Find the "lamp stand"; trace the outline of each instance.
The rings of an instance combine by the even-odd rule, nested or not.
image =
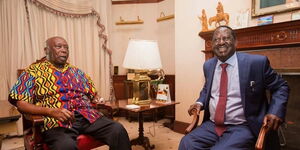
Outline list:
[[[132,103],[138,105],[150,105],[151,101],[150,94],[150,84],[151,78],[148,76],[147,71],[135,70],[135,76],[132,81],[133,83],[133,96]]]

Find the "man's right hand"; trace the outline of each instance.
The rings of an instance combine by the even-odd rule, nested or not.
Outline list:
[[[62,122],[67,122],[72,121],[70,122],[74,121],[75,117],[74,119],[74,114],[68,110],[63,108],[52,108],[49,112],[49,116],[54,118]]]
[[[21,113],[24,113],[36,115],[40,115],[52,117],[62,122],[74,121],[74,114],[66,109],[62,108],[50,108],[38,106],[29,103],[24,101],[17,101],[16,105],[18,109]]]
[[[191,105],[188,111],[189,115],[192,115],[192,111],[196,110],[197,114],[200,114],[201,107],[203,107],[198,103],[194,103],[196,104]]]

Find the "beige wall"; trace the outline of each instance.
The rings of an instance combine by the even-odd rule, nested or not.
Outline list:
[[[256,26],[257,22],[255,17],[253,20],[250,16],[251,4],[251,0],[246,1],[236,0],[212,0],[208,2],[207,1],[193,0],[166,0],[159,3],[141,4],[115,5],[112,6],[112,22],[110,38],[110,44],[113,51],[113,63],[120,68],[120,74],[125,74],[126,70],[122,66],[124,56],[127,46],[129,38],[154,39],[158,40],[159,44],[162,62],[167,74],[176,74],[176,101],[182,102],[176,106],[176,120],[178,121],[189,122],[191,118],[188,116],[187,111],[190,105],[193,104],[198,97],[204,82],[202,67],[205,60],[204,54],[200,51],[204,49],[204,41],[197,35],[201,30],[201,23],[198,18],[201,14],[202,9],[205,9],[208,18],[214,16],[216,12],[217,3],[220,1],[224,7],[224,11],[230,15],[230,26],[234,28],[238,28],[237,16],[238,18],[242,12],[249,11],[248,17],[246,17],[246,22],[247,26]],[[138,14],[144,21],[144,24],[140,25],[134,25],[116,26],[114,23],[119,20],[119,16],[122,16],[126,20],[135,20]],[[175,19],[156,23],[156,19],[159,17],[161,10],[167,15],[175,13]],[[274,22],[281,22],[290,20],[290,13],[274,14]]]
[[[175,74],[175,68],[174,63],[175,59],[174,42],[174,19],[161,22],[155,22],[159,15],[162,10],[166,15],[170,14],[174,14],[174,0],[166,0],[159,3],[133,4],[112,5],[112,10],[110,40],[110,47],[113,51],[113,62],[114,66],[119,66],[119,74],[126,74],[126,69],[122,67],[124,56],[127,48],[128,42],[130,38],[137,39],[153,40],[157,40],[159,44],[160,52],[162,63],[163,68],[167,74]],[[118,21],[120,16],[126,21],[137,20],[137,14],[144,22],[144,24],[130,25],[115,25],[115,22]]]
[[[165,70],[166,74],[175,74],[175,28],[174,21],[176,19],[171,19],[169,20],[168,20],[157,22],[158,28],[158,41],[160,48],[160,52],[162,61],[163,69]],[[159,16],[162,11],[165,15],[165,16],[169,15],[174,14],[174,0],[166,0],[159,3],[158,4],[158,10],[156,14],[156,20]]]
[[[251,8],[251,0],[213,0],[209,1],[191,0],[186,1],[184,0],[175,0],[175,48],[176,92],[176,100],[182,103],[176,106],[176,121],[188,122],[192,119],[188,116],[187,111],[190,105],[193,104],[198,97],[201,89],[204,83],[204,79],[203,74],[202,67],[205,60],[204,54],[200,51],[204,49],[204,41],[197,35],[201,30],[201,23],[197,16],[201,16],[201,10],[205,8],[208,19],[210,17],[215,16],[217,3],[220,1],[224,7],[224,11],[230,15],[230,27],[236,28],[237,23],[236,19],[239,13]],[[286,21],[290,20],[290,13],[285,13],[281,14],[276,14],[274,17],[274,22],[279,22]],[[248,26],[255,26],[257,23],[255,18],[251,19],[249,12]]]

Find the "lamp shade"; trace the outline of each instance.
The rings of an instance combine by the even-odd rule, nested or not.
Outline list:
[[[145,70],[151,70],[158,69],[162,68],[159,50],[158,46],[157,41],[145,40],[141,40],[131,39],[129,42],[128,46],[123,63],[123,67],[128,69]]]

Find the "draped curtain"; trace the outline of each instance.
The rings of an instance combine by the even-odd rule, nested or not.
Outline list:
[[[0,86],[1,84],[0,92],[0,96],[1,100],[7,100],[8,92],[13,82],[17,81],[16,80],[16,72],[17,68],[22,68],[24,67],[23,63],[28,62],[28,58],[24,55],[26,49],[29,49],[29,36],[28,25],[26,19],[25,6],[25,2],[22,0],[0,0],[0,28],[1,32],[0,37],[0,48],[1,52],[0,59],[1,70],[0,75]]]
[[[112,70],[111,51],[107,47],[107,37],[105,31],[105,21],[100,20],[107,17],[106,10],[100,10],[105,7],[111,1],[107,0],[0,0],[0,20],[1,22],[0,27],[1,31],[0,42],[0,46],[2,54],[0,61],[1,68],[0,79],[1,90],[0,96],[1,100],[7,99],[7,95],[9,90],[16,80],[16,70],[28,66],[33,62],[45,56],[44,50],[45,42],[49,37],[56,36],[64,37],[68,42],[70,49],[70,56],[68,61],[72,64],[78,67],[91,76],[96,86],[101,97],[107,99],[114,100],[114,92],[112,86]]]

